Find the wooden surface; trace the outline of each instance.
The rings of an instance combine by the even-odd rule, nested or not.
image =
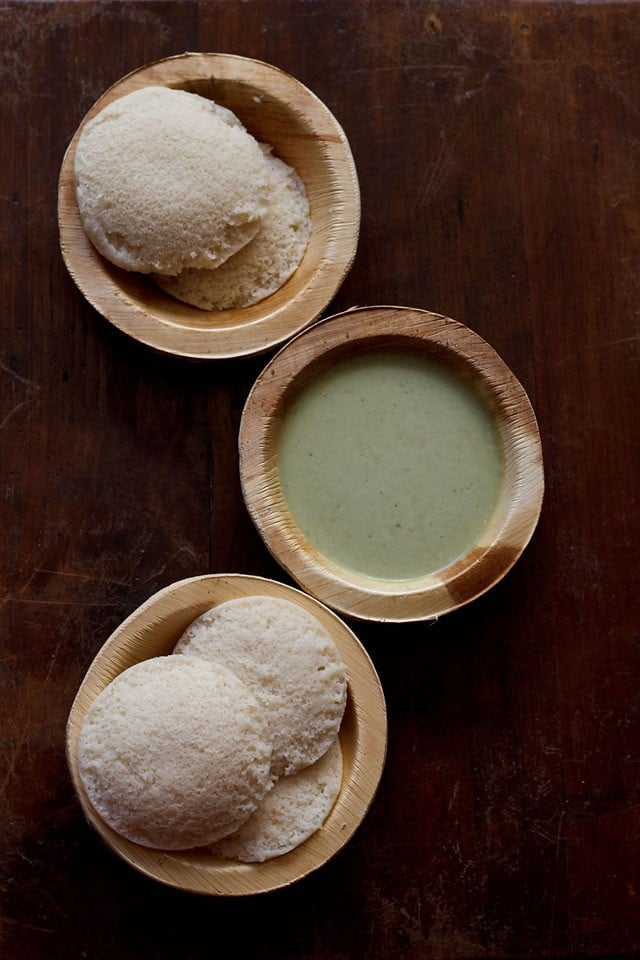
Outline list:
[[[0,955],[7,960],[210,958],[227,936],[237,957],[319,960],[638,955],[640,951],[640,639],[638,567],[640,217],[640,8],[638,4],[393,0],[218,0],[214,2],[80,3],[4,3],[0,8],[2,291],[0,355],[1,585]],[[430,308],[466,323],[491,343],[526,387],[539,419],[546,467],[546,494],[540,524],[522,559],[493,592],[433,625],[354,627],[380,672],[389,710],[389,751],[381,788],[364,824],[334,861],[293,888],[250,899],[220,900],[179,893],[142,877],[110,852],[83,819],[64,761],[64,728],[72,699],[94,653],[117,624],[156,590],[180,578],[211,572],[236,572],[285,578],[254,532],[240,495],[236,440],[243,402],[265,358],[203,364],[159,355],[109,326],[84,300],[63,268],[56,231],[56,185],[64,150],[84,113],[111,83],[145,62],[187,50],[234,52],[267,60],[295,75],[325,101],[349,136],[360,178],[363,209],[359,253],[330,311],[378,302]]]

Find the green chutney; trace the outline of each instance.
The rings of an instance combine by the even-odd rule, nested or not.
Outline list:
[[[496,506],[503,478],[503,459],[500,441],[492,415],[476,393],[462,378],[430,359],[402,352],[370,352],[342,360],[309,383],[296,398],[284,417],[277,449],[278,471],[284,500],[296,524],[311,543],[330,560],[367,576],[388,580],[415,578],[440,570],[464,554],[484,530]]]

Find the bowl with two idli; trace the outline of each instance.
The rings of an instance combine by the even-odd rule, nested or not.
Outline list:
[[[346,134],[328,107],[303,83],[272,64],[231,54],[187,53],[147,64],[118,81],[97,100],[77,128],[62,161],[58,193],[58,220],[62,255],[72,279],[92,306],[122,332],[160,351],[197,359],[220,359],[264,352],[290,338],[319,316],[340,287],[355,257],[360,223],[360,196],[356,168]]]

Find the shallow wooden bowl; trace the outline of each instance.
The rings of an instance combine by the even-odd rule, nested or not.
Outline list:
[[[215,895],[246,895],[270,891],[291,884],[323,865],[346,844],[365,816],[379,784],[385,760],[387,736],[385,700],[378,676],[368,655],[352,631],[329,609],[296,589],[268,579],[233,574],[201,576],[180,581],[156,593],[119,626],[96,655],[76,695],[69,716],[66,735],[67,762],[85,816],[110,848],[135,869],[162,883],[193,892]],[[147,658],[170,654],[185,628],[207,609],[227,599],[256,595],[278,597],[297,603],[313,615],[328,629],[345,662],[348,679],[347,706],[339,735],[343,754],[343,782],[334,806],[322,827],[299,847],[282,856],[262,863],[248,864],[218,859],[203,849],[168,852],[147,848],[126,840],[110,828],[91,806],[79,776],[77,760],[78,740],[84,716],[97,695],[123,670]]]
[[[345,133],[327,107],[303,84],[274,66],[245,57],[213,53],[187,53],[152,63],[129,74],[107,90],[86,115],[66,151],[59,178],[58,215],[62,255],[73,280],[89,302],[110,322],[132,337],[158,350],[193,358],[214,359],[259,353],[285,341],[315,320],[338,290],[355,257],[360,223],[360,195],[355,165]],[[258,140],[272,145],[276,155],[295,168],[307,188],[312,224],[309,243],[298,269],[282,288],[252,307],[220,311],[203,311],[173,299],[142,274],[124,271],[102,258],[84,233],[76,201],[73,172],[76,143],[85,123],[109,103],[137,89],[157,84],[203,95],[232,110]]]
[[[432,619],[471,602],[499,581],[515,563],[533,534],[541,509],[544,481],[540,440],[535,416],[524,389],[500,357],[480,336],[454,320],[423,310],[400,307],[373,307],[354,310],[319,321],[280,350],[257,379],[244,407],[239,438],[241,479],[246,506],[269,551],[304,590],[336,610],[360,619],[395,622]],[[303,534],[289,513],[279,482],[277,449],[283,418],[292,401],[315,376],[342,359],[367,351],[389,349],[430,357],[471,383],[494,417],[504,459],[503,478],[496,508],[480,539],[464,555],[438,572],[406,580],[385,580],[359,574],[323,556]]]

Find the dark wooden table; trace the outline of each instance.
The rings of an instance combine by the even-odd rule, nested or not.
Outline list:
[[[4,3],[0,6],[2,285],[0,360],[1,582],[0,955],[7,960],[176,960],[221,956],[319,960],[640,955],[640,627],[638,582],[640,366],[640,7],[637,3],[479,2],[452,0],[272,0],[124,3],[108,2]],[[109,852],[83,819],[64,764],[64,728],[71,701],[90,660],[115,626],[153,592],[177,579],[208,572],[242,572],[288,579],[267,553],[247,516],[239,486],[236,441],[243,400],[267,357],[199,364],[159,355],[120,334],[88,306],[66,273],[58,248],[56,181],[64,150],[83,115],[109,84],[145,62],[187,50],[232,52],[270,61],[299,78],[327,103],[349,136],[361,181],[363,216],[357,261],[328,312],[373,303],[425,307],[464,321],[493,345],[524,384],[538,412],[548,486],[540,524],[523,558],[501,584],[482,599],[436,623],[396,626],[351,624],[376,663],[389,703],[389,753],[380,791],[362,827],[335,860],[291,889],[251,899],[221,900],[180,893],[142,877]]]

